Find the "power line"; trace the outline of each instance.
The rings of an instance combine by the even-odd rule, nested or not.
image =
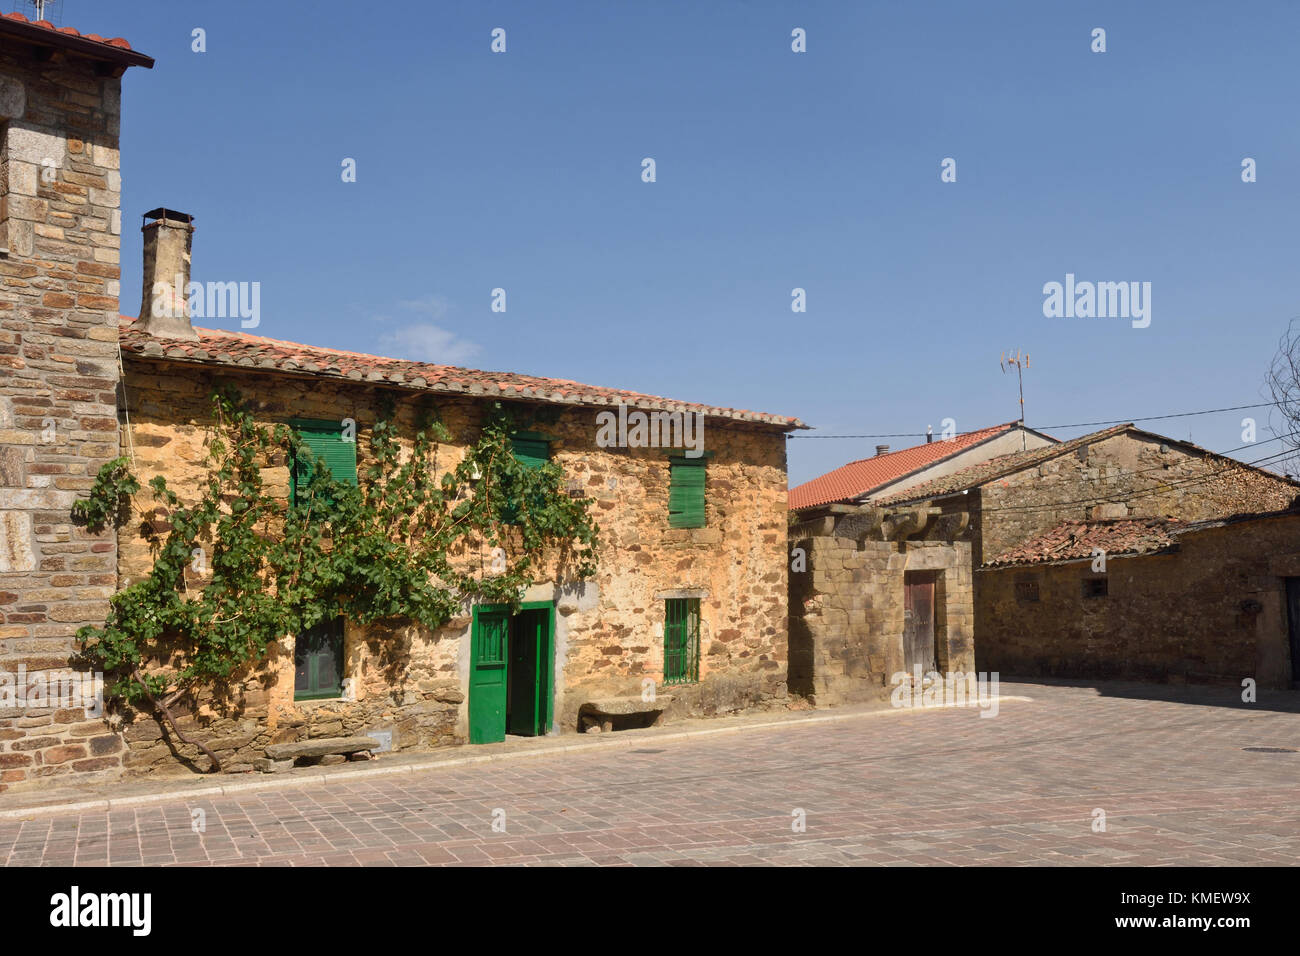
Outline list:
[[[1276,402],[1267,402],[1180,413],[1173,413],[1154,416],[1132,417],[1113,420],[1034,426],[1025,426],[1038,430],[1101,426],[1187,417],[1275,406]],[[916,438],[925,437],[927,433],[897,433],[834,435],[812,435],[790,434],[789,438],[814,439],[856,439],[879,438]],[[988,429],[978,429],[973,431],[955,433],[959,435],[967,435]]]

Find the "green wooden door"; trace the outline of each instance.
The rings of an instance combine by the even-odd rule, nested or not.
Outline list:
[[[472,649],[469,695],[469,738],[471,744],[491,743],[504,740],[506,724],[507,651],[510,620],[505,611],[475,609],[471,638]]]

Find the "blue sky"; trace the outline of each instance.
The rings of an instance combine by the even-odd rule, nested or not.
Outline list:
[[[614,2],[165,2],[159,0],[57,0],[62,24],[126,39],[158,61],[154,71],[129,70],[123,90],[123,311],[134,312],[140,299],[140,213],[160,204],[196,215],[194,279],[262,283],[260,334],[342,348],[552,376],[800,417],[823,434],[917,432],[951,417],[963,432],[1017,417],[1016,379],[998,370],[1004,349],[1029,353],[1025,403],[1030,426],[1118,419],[1261,402],[1262,375],[1297,304],[1298,3],[1102,3]],[[1044,318],[1044,282],[1078,280],[1151,282],[1151,326],[1137,330],[1125,318]],[[795,440],[790,441],[791,484],[870,453],[877,441],[901,448],[911,439]],[[1221,451],[1241,443],[1239,411],[1146,426]],[[1258,182],[1241,182],[1242,158],[1257,160]],[[791,313],[792,288],[806,289],[807,313]],[[957,182],[939,181],[944,157],[957,160]],[[807,30],[807,53],[791,52],[793,28]],[[357,160],[357,183],[341,182],[343,158]],[[506,29],[507,52],[492,54],[490,32]],[[642,158],[655,158],[657,182],[641,182]],[[489,310],[495,287],[507,290],[507,312]],[[1106,53],[1090,51],[1093,28],[1106,29]],[[191,52],[193,29],[205,29],[207,52]],[[1248,460],[1280,450],[1276,443],[1238,454]]]

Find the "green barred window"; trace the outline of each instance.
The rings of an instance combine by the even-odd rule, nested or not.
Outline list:
[[[706,525],[705,492],[707,467],[705,458],[672,457],[670,462],[669,516],[671,528],[700,528]]]
[[[666,684],[692,683],[698,681],[699,665],[700,600],[696,598],[666,599],[665,635],[664,640],[665,654],[664,675]]]
[[[290,475],[290,500],[298,505],[300,489],[304,489],[310,480],[315,460],[323,460],[336,480],[354,485],[358,484],[355,440],[344,440],[342,424],[338,421],[302,420],[292,420],[288,423],[299,433],[304,443],[312,454],[312,459],[302,454],[295,459]]]
[[[344,619],[340,617],[323,621],[307,631],[297,636],[295,643],[295,675],[294,700],[306,700],[336,698],[342,695],[344,635]]]

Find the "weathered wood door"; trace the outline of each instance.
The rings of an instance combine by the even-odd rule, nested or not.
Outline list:
[[[904,572],[904,633],[903,637],[905,666],[910,675],[918,666],[923,673],[936,669],[935,650],[934,607],[936,572]]]
[[[1291,681],[1300,683],[1300,578],[1291,577],[1285,579],[1286,585],[1289,643],[1291,662]]]

